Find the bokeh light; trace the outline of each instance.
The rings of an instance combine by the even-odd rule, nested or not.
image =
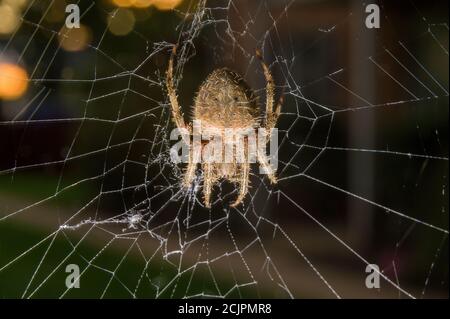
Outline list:
[[[145,8],[149,7],[153,5],[154,6],[159,10],[163,11],[167,10],[171,10],[175,8],[180,5],[183,1],[184,0],[111,0],[113,4],[119,7],[124,8],[128,8],[132,7],[137,8]]]
[[[59,33],[58,40],[61,46],[64,50],[72,52],[81,51],[87,48],[92,38],[91,31],[87,26],[80,24],[80,28],[68,28],[64,26]]]
[[[28,87],[29,80],[27,72],[25,69],[15,64],[7,63],[0,63],[0,99],[9,100],[14,100],[20,98],[26,91]]]
[[[27,0],[2,0],[1,2],[10,6],[13,8],[19,9],[23,9],[27,3],[29,1]]]
[[[138,8],[146,8],[152,5],[155,0],[130,0],[133,6],[133,7]]]
[[[167,10],[171,10],[175,8],[179,5],[180,5],[183,0],[154,0],[153,3],[153,5],[159,10],[163,10],[161,11]]]
[[[132,11],[127,9],[120,8],[112,15],[108,16],[108,28],[111,33],[118,36],[122,36],[126,35],[133,30],[136,20]]]
[[[21,21],[20,18],[20,12],[18,12],[17,8],[8,4],[9,3],[4,3],[0,2],[0,36],[3,35],[8,35],[15,31],[18,26],[19,26]]]
[[[131,7],[133,4],[133,0],[111,0],[113,4],[119,7],[128,8],[126,7]]]

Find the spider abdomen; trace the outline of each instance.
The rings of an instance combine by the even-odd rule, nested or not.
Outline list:
[[[195,101],[194,110],[194,118],[203,122],[208,125],[225,128],[257,127],[259,122],[259,109],[256,96],[243,79],[237,73],[225,68],[214,70],[211,74],[210,74],[200,88]]]

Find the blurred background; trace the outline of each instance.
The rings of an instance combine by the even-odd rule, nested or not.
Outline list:
[[[367,28],[365,1],[276,0],[98,0],[94,1],[36,0],[0,0],[0,298],[169,298],[192,297],[311,298],[448,298],[448,88],[448,1],[371,1],[380,7],[380,28]],[[202,207],[201,182],[188,192],[182,191],[179,183],[184,167],[170,162],[170,131],[173,127],[164,79],[172,44],[179,44],[175,72],[180,104],[188,122],[197,89],[213,69],[226,66],[241,74],[263,102],[265,98],[265,79],[254,53],[260,47],[277,83],[276,97],[286,96],[279,122],[279,184],[272,185],[253,167],[251,191],[243,207],[229,208],[236,195],[235,185],[223,182],[214,189],[212,210]],[[378,289],[366,288],[367,264],[377,264],[383,275]],[[78,264],[81,270],[80,288],[68,289],[65,284],[68,264]],[[68,4],[77,4],[80,12],[80,28],[67,28]]]

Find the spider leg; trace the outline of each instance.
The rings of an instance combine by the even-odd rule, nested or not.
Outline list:
[[[265,127],[269,130],[273,129],[275,126],[281,111],[281,107],[284,101],[284,96],[282,95],[276,106],[274,111],[274,94],[275,86],[273,78],[269,68],[263,60],[262,54],[260,50],[256,50],[256,55],[260,61],[263,69],[267,84],[266,85],[266,120]]]
[[[197,165],[197,163],[194,163],[191,158],[188,164],[188,166],[185,172],[185,174],[183,180],[183,187],[188,188],[190,187],[195,177],[195,172]]]
[[[247,161],[246,163],[241,164],[240,173],[240,177],[239,186],[240,184],[239,192],[238,196],[234,203],[230,207],[235,207],[242,203],[245,197],[248,192],[249,184],[249,177],[250,165]]]
[[[203,163],[204,180],[203,184],[204,190],[203,189],[204,195],[204,203],[207,208],[211,208],[211,202],[210,198],[211,198],[212,187],[214,182],[213,171],[213,165],[210,163],[205,163],[204,165]]]
[[[171,105],[173,119],[176,125],[180,129],[187,129],[190,133],[189,127],[185,124],[181,110],[178,102],[177,95],[173,79],[173,68],[174,60],[176,53],[177,46],[174,46],[172,52],[169,62],[168,69],[166,73],[166,85],[168,92],[168,94]]]
[[[277,179],[274,171],[270,165],[268,160],[265,154],[260,154],[262,153],[258,152],[258,161],[265,172],[266,172],[267,176],[272,184],[276,184],[277,183]]]

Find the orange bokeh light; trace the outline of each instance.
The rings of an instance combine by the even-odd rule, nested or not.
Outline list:
[[[183,0],[154,0],[153,3],[154,6],[159,10],[170,10],[175,8],[179,5],[180,5]]]
[[[129,7],[133,5],[133,0],[111,0],[113,4],[119,7]]]
[[[146,8],[153,4],[154,0],[132,0],[131,2],[133,6],[133,7],[138,8]]]
[[[152,5],[156,7],[159,10],[170,10],[175,8],[179,5],[180,5],[183,0],[111,0],[113,4],[119,7],[128,8],[128,7],[141,8],[146,8]]]
[[[28,87],[29,80],[28,75],[25,69],[17,65],[8,63],[0,63],[0,99],[10,100],[14,100],[20,98],[26,91]]]

